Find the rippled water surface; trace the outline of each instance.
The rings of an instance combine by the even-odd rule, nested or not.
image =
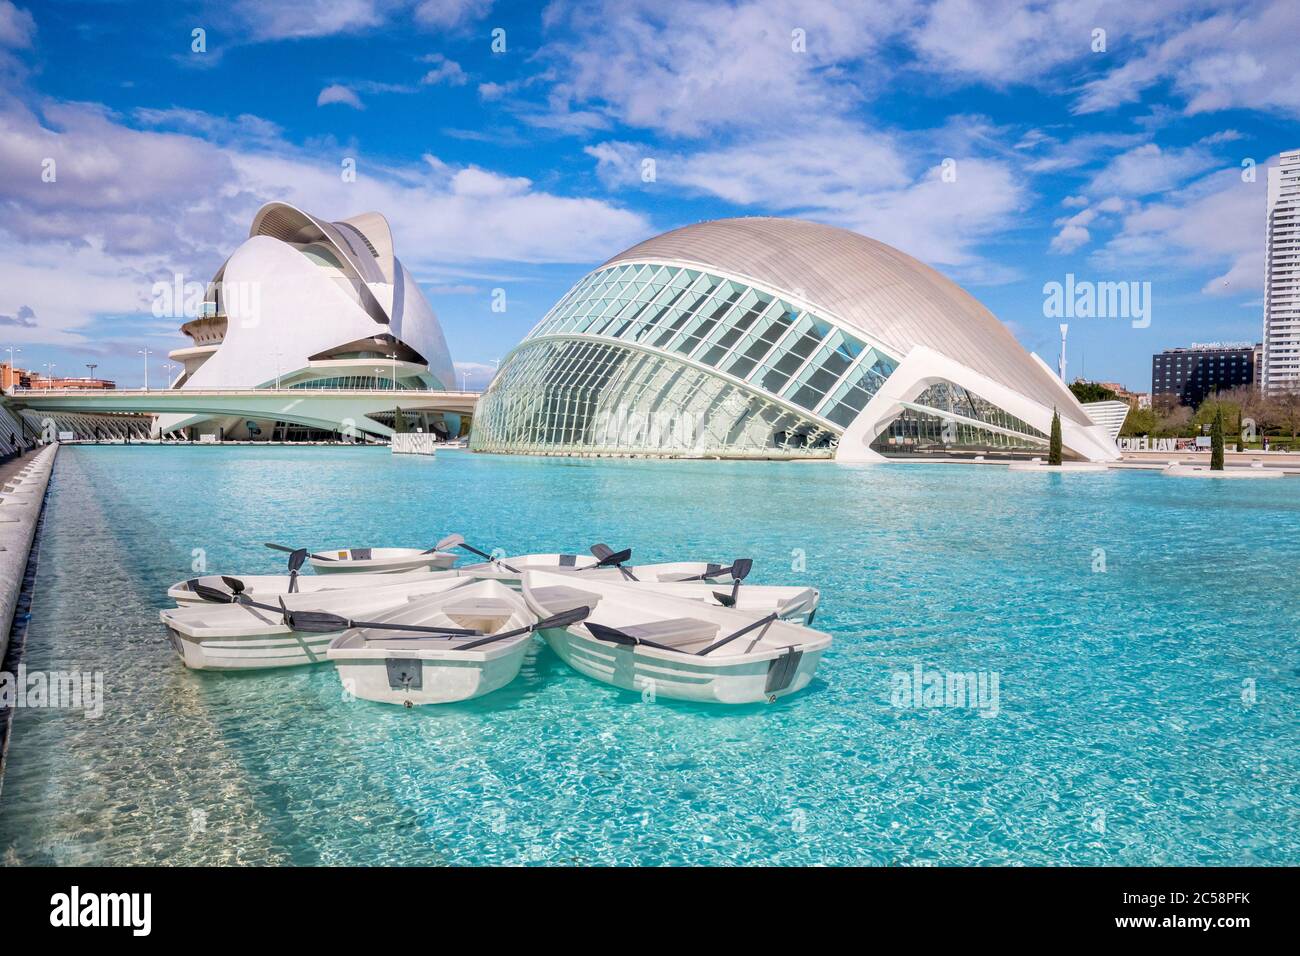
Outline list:
[[[392,456],[384,449],[69,447],[60,451],[48,502],[25,659],[28,668],[102,670],[107,704],[97,720],[69,710],[18,710],[0,802],[0,850],[11,863],[486,863],[1243,864],[1300,863],[1300,661],[1295,580],[1300,563],[1300,483],[1173,480],[1151,472],[1045,476],[946,464],[848,468],[828,463],[573,461],[443,454],[435,460]],[[836,636],[812,686],[775,704],[732,709],[646,701],[575,674],[538,643],[515,684],[476,702],[410,711],[344,699],[332,666],[230,675],[188,672],[170,650],[156,614],[200,552],[211,571],[276,572],[282,561],[259,543],[428,545],[448,531],[508,552],[579,550],[596,541],[634,548],[638,561],[753,556],[756,582],[813,583],[824,593],[818,623]],[[959,707],[902,709],[892,705],[893,676],[923,670],[990,673],[1000,682],[996,717]]]

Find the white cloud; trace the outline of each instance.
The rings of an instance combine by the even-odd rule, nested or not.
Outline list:
[[[264,137],[267,129],[256,117],[230,121],[182,111],[149,113],[145,119],[198,129],[217,129],[229,140],[217,143],[184,133],[132,128],[118,115],[95,105],[46,103],[40,117],[15,100],[0,98],[0,203],[7,211],[0,223],[0,314],[16,316],[27,305],[40,317],[38,328],[11,327],[11,339],[85,345],[85,330],[97,315],[148,314],[152,282],[179,274],[205,282],[245,235],[254,211],[265,201],[281,198],[332,220],[375,209],[389,217],[399,254],[412,270],[444,269],[455,263],[508,262],[594,262],[657,231],[640,215],[602,200],[558,195],[539,188],[526,178],[506,176],[478,167],[460,167],[432,157],[418,165],[392,168],[369,164],[361,155],[356,182],[342,181],[338,155],[310,151]],[[42,159],[56,159],[57,181],[42,182]],[[260,137],[237,138],[238,129],[259,131]]]
[[[369,29],[380,25],[398,4],[384,0],[236,0],[230,9],[252,33],[252,39],[259,40],[301,39]]]
[[[624,142],[606,142],[586,149],[597,161],[597,172],[608,185],[650,189],[678,187],[769,212],[801,216],[848,228],[897,247],[930,264],[955,267],[974,282],[1006,277],[1006,270],[994,270],[973,249],[982,240],[1010,226],[1025,201],[1023,182],[1005,162],[977,157],[955,156],[956,181],[946,182],[936,160],[922,166],[913,157],[919,152],[889,135],[869,133],[846,124],[828,122],[817,132],[767,136],[752,142],[689,154],[670,154]],[[656,160],[656,183],[641,183],[641,163],[647,157]]]
[[[30,11],[18,7],[9,0],[0,0],[0,46],[15,48],[26,48],[30,46],[36,29],[34,19]]]
[[[336,104],[346,105],[358,110],[364,109],[364,105],[355,91],[346,86],[339,84],[332,84],[322,89],[317,100],[317,106]]]
[[[492,6],[492,0],[422,0],[417,6],[415,12],[416,20],[431,27],[445,29],[457,27],[481,18],[486,15]]]
[[[1199,142],[1203,145],[1216,145],[1222,143],[1237,141],[1243,138],[1243,134],[1234,129],[1226,129],[1204,137]]]
[[[331,0],[235,0],[230,9],[255,41],[294,40],[360,32],[379,27],[398,18],[409,16],[418,24],[432,30],[444,30],[461,27],[485,15],[492,6],[491,0]]]
[[[1188,24],[1186,16],[1169,21],[1169,32],[1145,51],[1104,76],[1085,84],[1075,110],[1085,113],[1102,111],[1139,100],[1146,90],[1166,80],[1186,102],[1184,112],[1191,114],[1234,108],[1277,110],[1300,116],[1300,58],[1296,54],[1296,38],[1300,31],[1300,7],[1291,0],[1274,0],[1261,4],[1233,4],[1233,9]]]
[[[459,362],[454,362],[457,385],[473,390],[484,389],[495,375],[497,367],[491,363],[471,362]]]
[[[423,56],[422,61],[431,65],[431,69],[426,72],[421,81],[422,84],[431,85],[444,83],[453,86],[464,85],[468,80],[468,76],[459,64],[438,53]]]
[[[665,4],[657,0],[589,0],[550,6],[544,24],[578,38],[553,41],[543,53],[557,65],[558,81],[548,105],[551,126],[564,126],[554,115],[595,110],[633,126],[693,137],[715,128],[785,126],[806,116],[838,114],[861,99],[859,91],[870,71],[851,77],[842,65],[872,59],[880,40],[895,31],[902,15],[902,2],[859,3],[836,0],[811,5],[789,0],[750,0],[720,4],[691,0]],[[804,31],[806,51],[792,50],[794,30]],[[586,129],[595,125],[588,115],[580,125]]]
[[[1240,171],[1228,169],[1205,176],[1185,188],[1166,194],[1157,202],[1132,204],[1122,219],[1120,230],[1094,257],[1101,266],[1132,271],[1172,268],[1210,276],[1202,288],[1203,295],[1259,295],[1262,288],[1266,188],[1262,180],[1250,184],[1242,181]]]
[[[1155,143],[1148,143],[1115,156],[1094,176],[1088,188],[1093,195],[1115,195],[1140,196],[1169,191],[1218,165],[1215,159],[1206,151],[1198,147],[1182,149],[1163,149]]]
[[[1096,209],[1087,208],[1072,216],[1056,220],[1055,225],[1060,226],[1060,230],[1050,243],[1051,251],[1059,253],[1071,253],[1091,241],[1091,234],[1087,226],[1097,218]]]

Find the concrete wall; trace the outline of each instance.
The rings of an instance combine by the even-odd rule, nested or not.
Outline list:
[[[35,452],[0,487],[0,630],[0,661],[6,653],[17,600],[22,588],[26,567],[45,493],[58,449],[58,445],[49,445]]]

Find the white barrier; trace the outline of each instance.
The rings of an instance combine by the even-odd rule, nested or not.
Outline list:
[[[435,436],[431,433],[399,433],[392,437],[390,447],[392,454],[413,454],[435,456]]]

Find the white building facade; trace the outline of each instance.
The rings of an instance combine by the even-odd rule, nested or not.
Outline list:
[[[1047,452],[1053,411],[1059,412],[1067,457],[1104,461],[1119,457],[1111,429],[1095,421],[1054,373],[974,298],[942,275],[894,248],[846,230],[800,220],[754,217],[700,223],[663,234],[620,253],[579,281],[505,359],[476,412],[471,448],[485,452],[761,458],[831,457],[851,462],[914,454],[980,452],[1038,456]]]
[[[1262,391],[1273,392],[1300,388],[1300,149],[1280,153],[1279,164],[1268,169],[1266,263],[1264,306],[1263,352],[1260,380]]]
[[[391,229],[382,215],[373,212],[330,223],[283,202],[271,202],[257,212],[247,238],[222,265],[208,286],[201,314],[180,327],[192,344],[169,353],[184,368],[173,389],[293,389],[394,390],[394,408],[401,408],[401,390],[449,390],[455,387],[451,358],[437,318],[412,275],[395,255]],[[305,437],[289,422],[230,416],[160,415],[159,432],[215,432],[227,438],[269,437],[278,428],[283,438]],[[391,430],[381,419],[343,409],[328,431],[383,435]],[[460,423],[439,420],[423,423],[454,434]]]

